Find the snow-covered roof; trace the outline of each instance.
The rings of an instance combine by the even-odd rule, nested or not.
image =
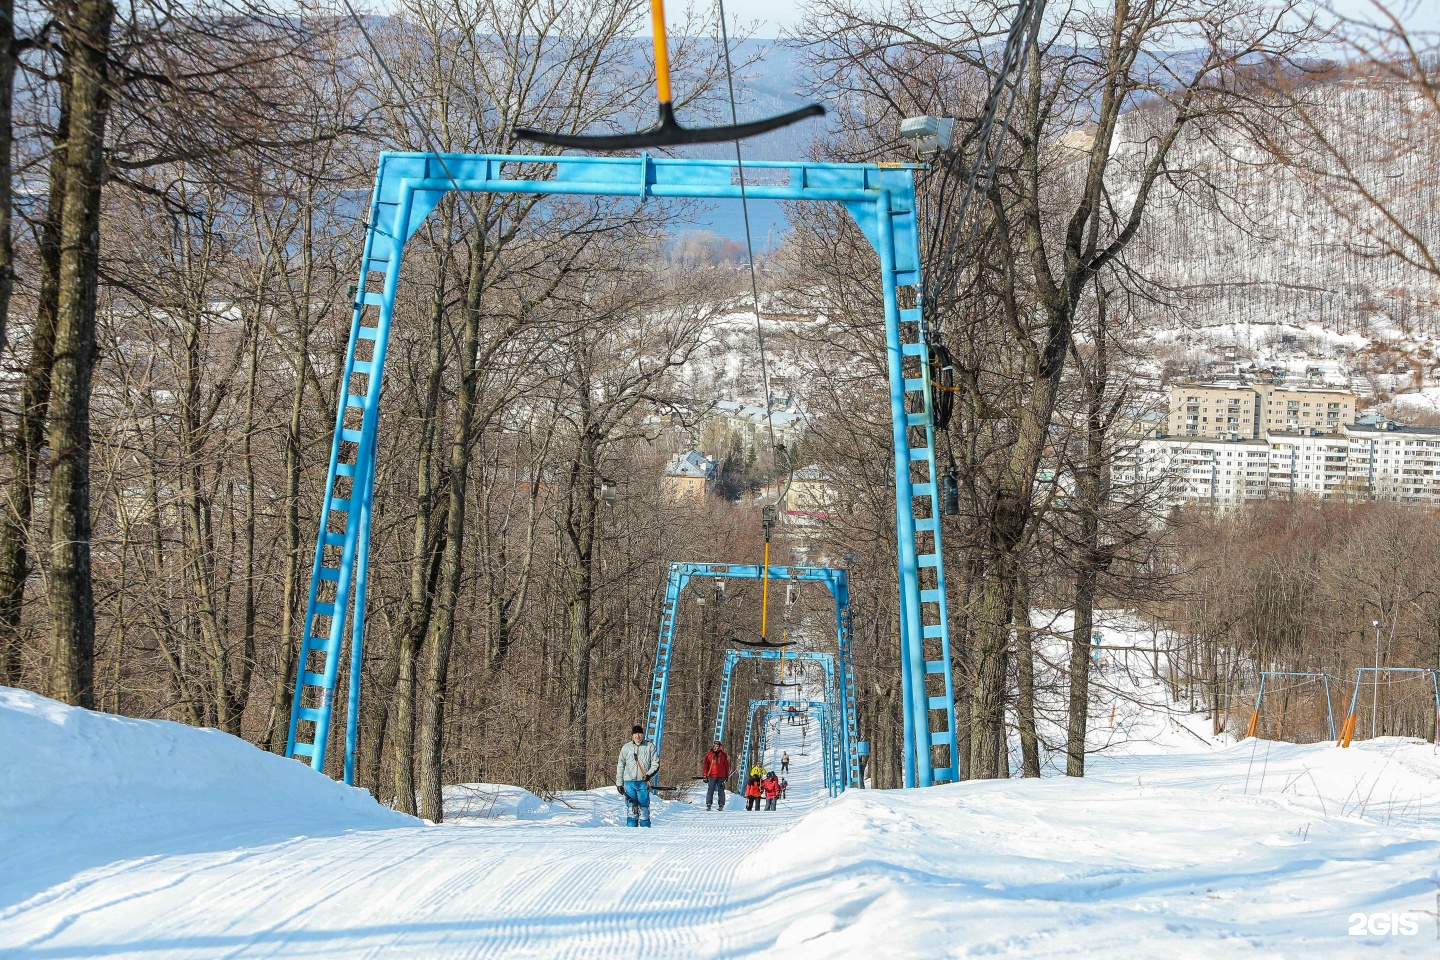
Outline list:
[[[747,421],[762,426],[773,424],[776,429],[782,429],[794,427],[802,421],[800,413],[772,408],[768,413],[763,405],[731,400],[720,400],[715,402],[712,408],[714,412],[731,419]]]
[[[712,459],[696,451],[690,451],[686,453],[673,455],[664,472],[667,476],[709,479],[713,476],[717,463]]]

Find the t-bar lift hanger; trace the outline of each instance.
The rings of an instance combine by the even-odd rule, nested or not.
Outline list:
[[[658,123],[637,133],[612,135],[572,135],[553,133],[526,127],[514,127],[512,133],[517,138],[564,148],[599,151],[623,150],[734,141],[773,131],[807,118],[825,115],[825,108],[819,104],[812,104],[761,120],[718,127],[690,128],[680,125],[674,116],[670,83],[670,73],[663,4],[663,0],[651,0],[652,30],[656,69],[656,83],[658,99]]]

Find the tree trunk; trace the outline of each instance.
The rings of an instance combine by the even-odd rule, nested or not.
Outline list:
[[[1100,575],[1109,564],[1100,544],[1100,522],[1109,494],[1106,436],[1109,426],[1105,406],[1109,375],[1105,297],[1102,285],[1097,291],[1097,306],[1093,368],[1084,379],[1086,390],[1086,422],[1084,463],[1080,466],[1075,503],[1079,512],[1076,554],[1076,564],[1067,741],[1067,776],[1083,777],[1088,723],[1091,646],[1094,623],[1094,609]]]
[[[971,704],[971,747],[970,776],[974,779],[1002,778],[1002,766],[1006,765],[1004,716],[1008,670],[1008,648],[1015,578],[1000,575],[993,565],[991,576],[987,577],[981,589],[980,606],[976,614],[977,660]]]
[[[1095,576],[1094,569],[1083,565],[1076,575],[1074,615],[1069,673],[1069,704],[1067,742],[1067,776],[1082,777],[1084,773],[1089,704],[1089,682],[1091,666]]]
[[[586,790],[588,775],[588,711],[590,688],[591,660],[594,646],[590,613],[591,593],[589,587],[581,587],[567,606],[567,625],[569,637],[571,674],[568,688],[566,780],[568,788],[574,790]]]
[[[205,376],[201,356],[204,333],[199,304],[192,304],[185,321],[184,388],[179,427],[180,443],[179,485],[182,505],[181,544],[184,574],[193,601],[196,630],[203,645],[207,715],[218,728],[233,734],[236,730],[226,713],[229,667],[214,589],[214,545],[210,523],[211,505],[202,489],[202,465],[206,460],[206,436],[209,424],[205,422],[202,381]]]
[[[581,389],[587,394],[581,401],[583,412],[577,455],[572,463],[567,483],[567,538],[571,551],[567,566],[570,595],[566,604],[569,657],[571,674],[568,689],[566,781],[570,790],[586,789],[588,774],[588,712],[591,658],[596,642],[592,613],[594,585],[594,550],[598,505],[597,501],[596,446],[589,418],[589,388],[587,383]]]
[[[8,317],[15,276],[12,230],[13,204],[12,163],[14,79],[18,63],[18,55],[14,24],[14,0],[0,0],[0,354],[4,351],[8,341]]]
[[[242,453],[245,484],[245,498],[242,518],[243,540],[241,568],[244,572],[241,617],[241,651],[237,678],[227,690],[224,712],[229,732],[240,736],[243,728],[243,716],[249,701],[256,654],[257,592],[256,557],[256,471],[252,447],[252,436],[259,426],[255,418],[258,383],[259,343],[259,323],[252,321],[250,336],[249,367],[246,390],[245,431],[242,442]]]
[[[430,356],[422,414],[421,434],[417,455],[417,507],[410,568],[409,598],[398,631],[392,658],[382,676],[381,691],[393,690],[395,787],[398,808],[413,815],[418,813],[414,778],[416,721],[415,708],[419,654],[429,632],[434,608],[436,580],[448,530],[448,514],[437,518],[442,526],[439,536],[435,535],[436,509],[434,497],[434,455],[437,411],[444,368],[444,265],[431,304]],[[385,731],[383,720],[373,731],[373,762],[378,764]],[[384,684],[393,675],[390,686]]]
[[[1010,448],[988,524],[979,609],[975,615],[976,670],[971,713],[972,730],[971,777],[979,779],[1000,777],[1008,760],[1005,749],[1004,706],[1008,673],[1006,664],[1015,586],[1023,572],[1019,552],[1033,521],[1033,488],[1047,441],[1049,427],[1059,393],[1064,362],[1070,338],[1071,305],[1067,303],[1051,312],[1044,350],[1036,357],[1035,388],[1017,415],[1015,440]]]
[[[309,298],[313,281],[313,212],[307,214],[301,245],[302,279],[302,303],[293,310],[297,358],[296,379],[285,440],[284,471],[285,555],[279,640],[280,660],[272,692],[267,724],[267,742],[272,753],[283,753],[288,739],[288,720],[296,678],[296,669],[300,640],[295,621],[300,613],[303,561],[300,515],[301,454],[311,330]]]
[[[450,457],[445,542],[436,597],[436,613],[429,625],[429,655],[420,715],[421,815],[437,823],[443,819],[443,793],[444,709],[448,691],[448,676],[461,583],[469,471],[472,459],[471,445],[479,384],[479,354],[481,299],[485,284],[486,239],[482,227],[470,250],[471,259],[464,313],[464,323]]]
[[[7,507],[0,521],[0,684],[18,686],[22,675],[22,616],[25,587],[30,573],[29,543],[40,452],[44,444],[59,291],[60,251],[60,220],[65,201],[66,165],[70,89],[69,74],[62,69],[58,82],[60,100],[55,143],[49,167],[49,186],[46,212],[38,230],[39,294],[31,341],[31,352],[21,390],[20,418],[12,448],[11,474],[7,490]]]
[[[1014,617],[1016,643],[1017,701],[1016,710],[1022,757],[1022,776],[1037,778],[1042,774],[1038,745],[1034,691],[1033,634],[1031,630],[1028,591],[1021,585],[1015,590]]]
[[[65,201],[61,217],[59,293],[51,383],[49,445],[52,458],[50,493],[50,557],[47,590],[52,626],[51,696],[64,702],[91,708],[94,703],[94,609],[90,562],[90,414],[91,382],[96,347],[95,330],[99,250],[98,232],[104,169],[104,135],[109,106],[107,70],[114,8],[108,0],[78,0],[60,26],[71,71],[71,92],[67,142]]]

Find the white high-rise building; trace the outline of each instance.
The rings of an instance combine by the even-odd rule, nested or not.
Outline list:
[[[1371,422],[1347,426],[1348,466],[1352,484],[1376,499],[1411,501],[1440,501],[1440,430],[1406,426],[1383,420]]]
[[[1348,473],[1347,466],[1349,446],[1347,437],[1342,434],[1323,434],[1312,431],[1294,431],[1284,430],[1267,432],[1270,471],[1269,486],[1272,492],[1280,494],[1312,493],[1323,498],[1338,496],[1345,492]]]
[[[1116,472],[1121,482],[1161,482],[1167,498],[1175,502],[1205,500],[1226,506],[1267,496],[1270,452],[1267,441],[1252,439],[1226,440],[1187,437],[1183,438],[1154,438],[1143,441],[1136,450],[1134,467]]]
[[[1317,430],[1270,430],[1261,438],[1153,437],[1138,443],[1131,462],[1116,465],[1117,480],[1161,483],[1170,502],[1208,502],[1223,508],[1250,500],[1306,495],[1324,499],[1343,498],[1440,503],[1440,430],[1414,427],[1368,418],[1359,423],[1343,424],[1338,433],[1322,433]]]

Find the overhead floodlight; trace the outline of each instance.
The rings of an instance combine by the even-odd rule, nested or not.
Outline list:
[[[953,141],[954,122],[953,118],[926,116],[906,118],[901,121],[899,130],[901,138],[907,141],[919,156],[925,156],[949,149]]]

